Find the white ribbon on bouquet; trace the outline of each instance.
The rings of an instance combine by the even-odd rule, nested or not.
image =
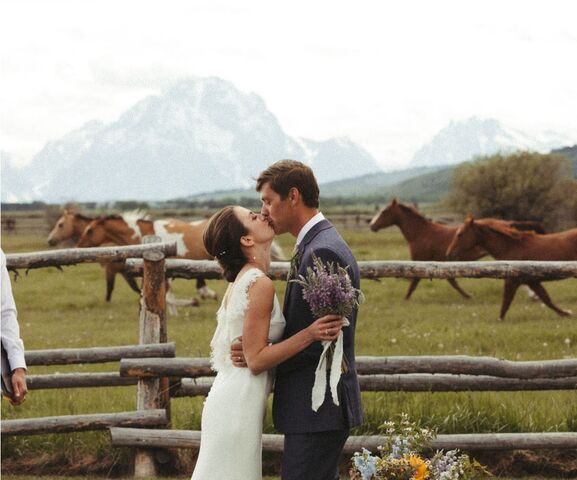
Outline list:
[[[330,347],[333,341],[322,341],[323,350],[320,357],[315,373],[315,379],[312,391],[312,410],[316,412],[324,402],[327,384],[327,369],[329,368],[327,356]],[[343,333],[341,329],[335,342],[335,346],[330,367],[329,384],[333,403],[338,406],[339,404],[337,387],[342,373],[341,369],[343,354]],[[351,324],[345,317],[343,327],[347,327]]]

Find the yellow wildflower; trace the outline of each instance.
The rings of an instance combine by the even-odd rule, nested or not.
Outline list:
[[[412,468],[416,470],[413,480],[425,480],[429,475],[428,469],[425,460],[415,455],[411,455],[409,458],[409,462]]]

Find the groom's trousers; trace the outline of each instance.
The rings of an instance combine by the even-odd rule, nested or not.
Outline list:
[[[342,430],[296,434],[285,434],[284,449],[281,476],[282,480],[339,480],[338,467],[341,452],[349,433],[349,428]]]

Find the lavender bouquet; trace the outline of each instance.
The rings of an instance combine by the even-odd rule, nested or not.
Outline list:
[[[308,303],[314,317],[318,318],[330,314],[334,314],[345,318],[345,326],[349,325],[348,317],[365,298],[360,290],[353,287],[346,268],[336,265],[332,262],[324,263],[320,258],[313,254],[313,266],[307,268],[306,275],[302,275],[291,281],[299,284],[302,288],[303,299]],[[348,372],[348,366],[343,351],[342,331],[336,341],[322,341],[323,350],[316,370],[312,396],[312,408],[316,412],[324,400],[326,388],[326,373],[330,370],[330,386],[333,402],[339,406],[337,387],[341,373]]]

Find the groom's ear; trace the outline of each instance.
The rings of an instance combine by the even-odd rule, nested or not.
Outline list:
[[[295,206],[298,202],[301,197],[300,191],[295,187],[291,187],[289,191],[287,196],[292,206]]]

